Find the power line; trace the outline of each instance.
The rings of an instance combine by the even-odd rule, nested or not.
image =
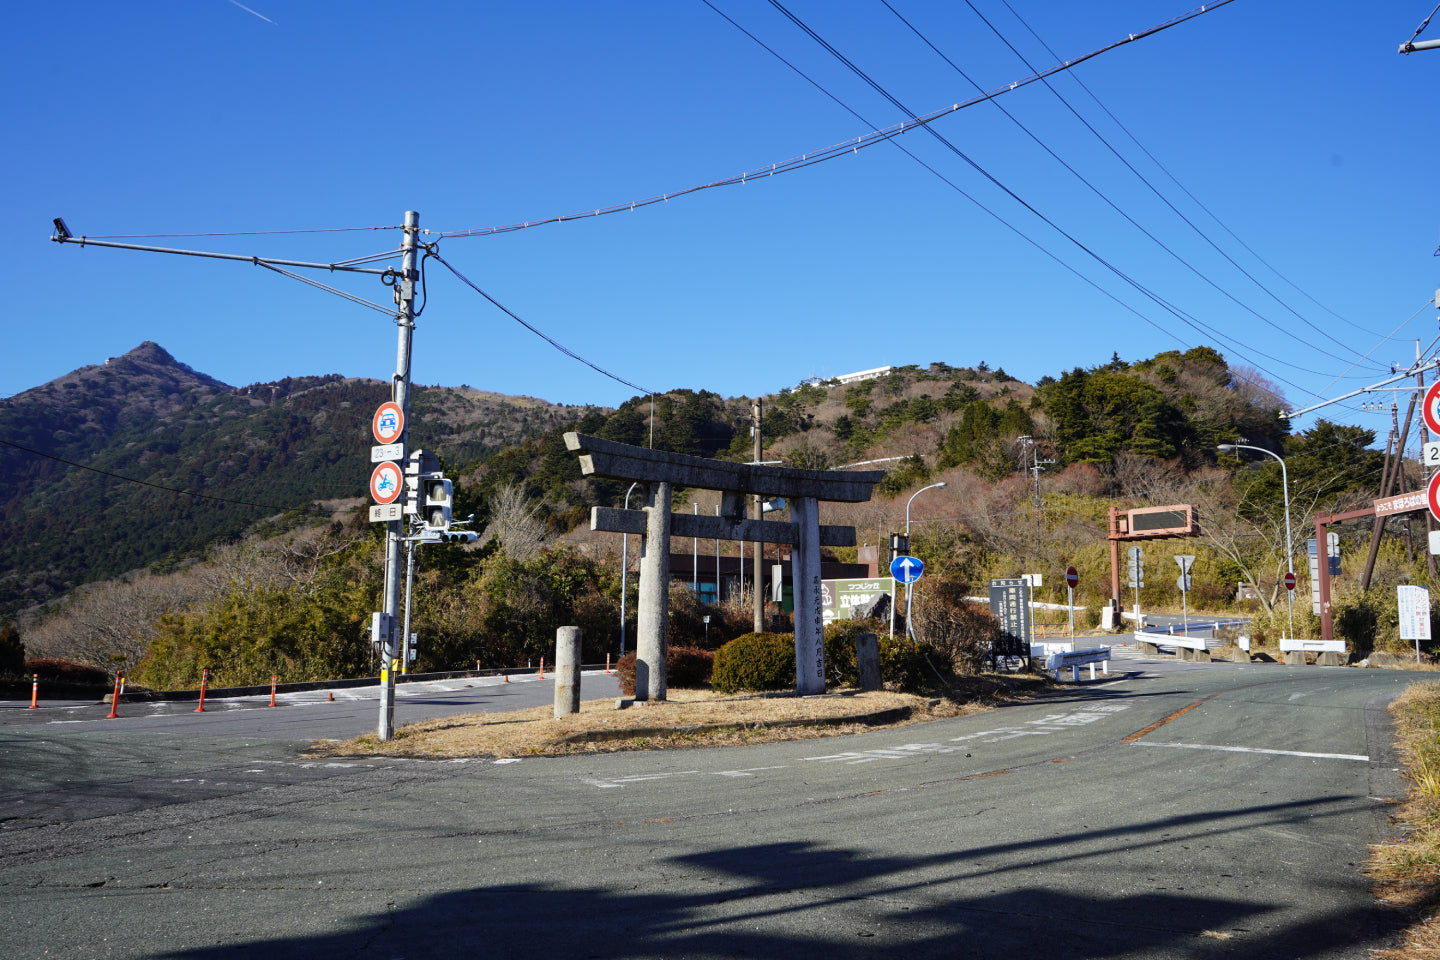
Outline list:
[[[1047,153],[1112,209],[1181,265],[1220,294],[1278,332],[1343,364],[1344,359],[1316,346],[1285,326],[1278,324],[1241,300],[1174,250],[1136,220],[1056,152],[999,102],[995,101],[994,106]],[[1047,81],[1042,81],[1047,89],[1133,174],[1163,203],[1243,275],[1303,323],[1338,346],[1360,356],[1359,351],[1329,335],[1289,306],[1251,275],[1186,217],[1132,165]],[[880,0],[883,5],[960,76],[978,90],[979,85],[912,23],[902,15],[886,0]],[[1034,66],[975,6],[972,0],[966,0],[967,7],[1032,71]]]
[[[789,172],[867,148],[929,124],[942,117],[1014,91],[1050,76],[1064,72],[1122,46],[1142,40],[1227,5],[1234,0],[1216,0],[1147,29],[1129,34],[1123,38],[1088,53],[970,99],[935,111],[922,117],[911,117],[899,123],[825,148],[729,177],[685,189],[624,203],[568,215],[554,216],[499,226],[440,232],[439,237],[469,237],[494,235],[544,225],[634,210],[709,189],[746,183],[750,181]]]
[[[923,129],[983,177],[1111,273],[1176,318],[1198,332],[1206,333],[1228,347],[1232,354],[1249,360],[1236,341],[1165,299],[1100,255],[1022,198],[976,161],[928,124]],[[770,0],[771,4],[796,26],[813,39],[868,85],[903,113],[913,117],[913,112],[887,90],[821,37],[802,20],[777,0]],[[1327,375],[1290,362],[1251,347],[1253,352],[1275,363],[1317,376]],[[1187,346],[1184,341],[1149,318],[1129,308],[1148,323]],[[981,207],[1013,230],[1020,231],[982,206]],[[1299,390],[1299,385],[1274,374],[1277,378]],[[1038,245],[1022,232],[1021,236],[1033,244]],[[1054,259],[1059,259],[1045,251]]]
[[[1149,160],[1194,203],[1257,261],[1316,306],[1350,326],[1372,336],[1378,335],[1340,315],[1293,282],[1254,250],[1182,183],[1119,119],[1076,73],[1070,77]],[[1089,129],[1128,167],[1168,206],[1198,233],[1214,246],[1213,241],[1177,209],[1142,175],[1120,156],[1104,137],[1095,131],[1050,84],[1045,86]],[[1008,0],[1001,0],[1009,11],[1034,39],[1052,56],[1056,56],[1055,51],[1011,5]],[[1002,34],[981,15],[981,19],[1009,46]],[[1022,62],[1028,64],[1028,60],[1015,51]],[[1237,266],[1248,277],[1249,273]]]
[[[648,395],[652,395],[656,392],[641,386],[612,373],[566,347],[525,320],[520,317],[462,274],[439,254],[432,245],[428,250],[428,256],[447,268],[454,276],[518,323],[562,353],[614,381]]]

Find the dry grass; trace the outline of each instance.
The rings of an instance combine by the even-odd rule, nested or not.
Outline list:
[[[827,737],[984,711],[1006,693],[999,688],[965,702],[894,692],[842,691],[814,697],[780,694],[723,695],[709,691],[675,689],[666,701],[633,704],[617,710],[614,699],[584,701],[578,714],[555,720],[551,706],[505,713],[460,715],[403,726],[388,744],[367,736],[344,742],[317,745],[316,751],[325,755],[393,755],[430,758],[485,757],[501,758],[680,747],[735,745]]]
[[[1379,951],[1374,956],[1387,960],[1440,960],[1440,849],[1440,683],[1426,682],[1412,685],[1390,705],[1397,724],[1397,744],[1411,787],[1407,798],[1392,817],[1402,830],[1396,840],[1372,847],[1368,874],[1374,881],[1376,897],[1411,913],[1415,920],[1406,931],[1402,946],[1393,950]]]

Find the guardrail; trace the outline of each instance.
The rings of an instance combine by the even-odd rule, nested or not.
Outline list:
[[[1285,663],[1293,665],[1304,665],[1306,661],[1306,653],[1312,652],[1317,654],[1317,664],[1324,666],[1341,666],[1346,651],[1345,640],[1313,640],[1289,638],[1282,638],[1279,643],[1280,649],[1285,656]]]
[[[1111,658],[1111,649],[1108,645],[1102,647],[1066,652],[1056,652],[1047,656],[1045,661],[1046,669],[1054,671],[1056,682],[1060,681],[1060,671],[1068,668],[1072,670],[1072,680],[1076,682],[1080,680],[1079,670],[1082,665],[1089,665],[1090,679],[1096,679],[1095,665],[1100,664],[1104,673],[1108,675],[1108,665]]]
[[[1163,634],[1152,631],[1137,631],[1132,636],[1143,652],[1158,654],[1161,646],[1174,647],[1180,659],[1201,662],[1211,662],[1210,651],[1224,646],[1224,642],[1216,638]]]

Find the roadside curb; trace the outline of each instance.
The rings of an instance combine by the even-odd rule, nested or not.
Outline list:
[[[624,729],[584,731],[547,741],[543,746],[560,746],[586,743],[609,742],[648,737],[679,736],[689,734],[768,729],[781,729],[805,726],[836,726],[848,724],[880,725],[902,721],[909,718],[914,711],[910,706],[903,706],[866,714],[798,720],[772,721],[761,720],[714,724],[697,724],[674,726],[640,727]]]

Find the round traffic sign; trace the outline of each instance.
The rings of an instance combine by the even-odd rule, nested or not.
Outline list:
[[[1440,379],[1427,389],[1422,406],[1422,415],[1425,423],[1432,431],[1440,432]]]
[[[1074,566],[1068,566],[1065,572],[1066,583],[1070,588],[1074,588],[1078,583],[1078,572]]]
[[[399,498],[403,489],[403,473],[400,466],[394,462],[386,461],[375,466],[370,479],[370,491],[373,499],[379,504],[390,504]]]
[[[1437,472],[1429,481],[1427,492],[1427,500],[1431,514],[1435,519],[1440,520],[1440,472]]]
[[[893,578],[902,584],[909,584],[919,579],[923,573],[924,567],[923,561],[911,556],[902,555],[896,557],[892,562],[890,567]]]
[[[372,433],[378,443],[385,444],[396,442],[400,437],[404,427],[404,415],[399,405],[394,402],[385,402],[378,407],[372,419]]]
[[[1296,577],[1294,573],[1287,571],[1283,579],[1283,583],[1287,591],[1293,591],[1296,587]]]

